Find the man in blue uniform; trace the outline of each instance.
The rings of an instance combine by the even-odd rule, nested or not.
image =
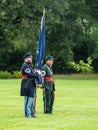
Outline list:
[[[26,53],[23,58],[24,58],[24,64],[23,62],[21,70],[22,72],[22,77],[21,86],[20,95],[23,96],[24,96],[24,107],[25,117],[29,118],[34,117],[35,117],[34,112],[34,106],[36,89],[35,79],[39,76],[38,72],[34,72],[31,66],[30,65],[32,62],[32,55],[28,53]]]
[[[44,82],[42,87],[43,89],[43,94],[44,108],[44,113],[47,114],[52,114],[53,109],[54,97],[55,85],[54,84],[53,73],[52,69],[53,61],[54,61],[53,57],[49,55],[49,56],[46,57],[46,64],[42,67],[41,71],[42,70],[41,72],[44,77]]]

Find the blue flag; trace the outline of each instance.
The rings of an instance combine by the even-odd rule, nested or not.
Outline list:
[[[37,49],[36,54],[36,61],[35,66],[36,64],[36,70],[40,70],[42,66],[44,58],[45,50],[45,17],[44,13],[45,15],[44,11],[43,14],[41,21],[41,28],[39,38]],[[39,75],[37,79],[36,80],[36,85],[38,86],[42,84],[43,80],[42,75]]]
[[[36,53],[36,69],[39,70],[41,69],[43,63],[45,51],[45,17],[44,12],[41,20],[41,28],[39,38],[38,45]]]

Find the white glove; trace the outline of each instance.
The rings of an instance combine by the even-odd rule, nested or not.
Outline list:
[[[36,70],[36,72],[40,75],[41,75],[41,71],[40,70]]]

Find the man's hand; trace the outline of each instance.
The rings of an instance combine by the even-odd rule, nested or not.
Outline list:
[[[36,72],[40,75],[41,75],[41,71],[40,70],[36,70],[35,68],[35,72]]]

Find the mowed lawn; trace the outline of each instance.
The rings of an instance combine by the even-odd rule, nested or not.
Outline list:
[[[44,116],[43,111],[42,90],[40,89],[37,90],[37,118],[24,118],[23,106],[23,102],[24,98],[20,96],[20,84],[21,80],[1,80],[0,78],[0,130],[98,130],[98,81],[96,77],[96,79],[88,78],[83,77],[82,79],[78,77],[70,78],[70,76],[56,76],[56,95],[55,99],[54,110],[52,115],[45,115]]]

